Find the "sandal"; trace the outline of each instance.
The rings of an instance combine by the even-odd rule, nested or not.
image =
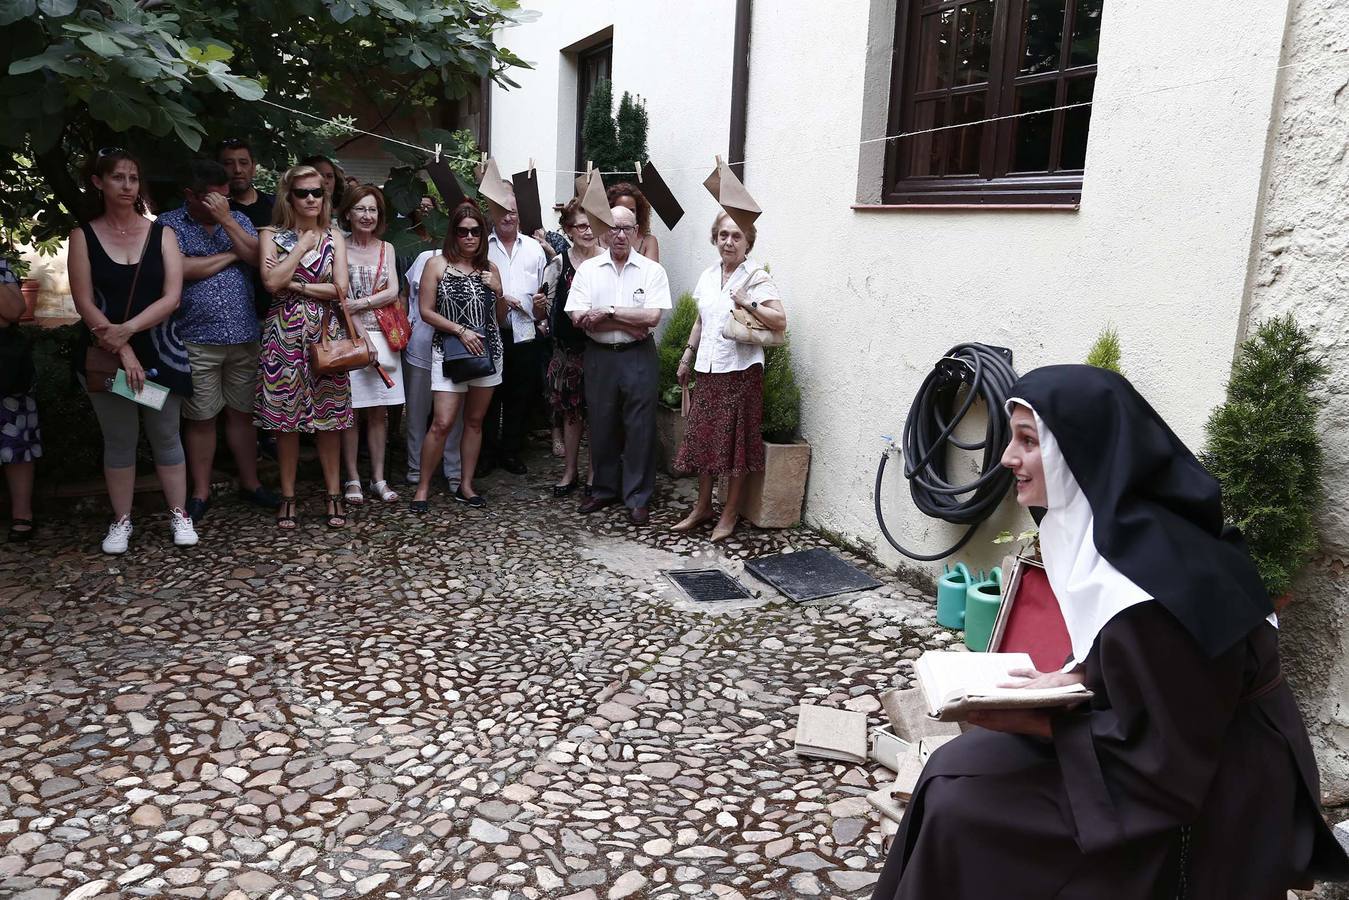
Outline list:
[[[430,508],[429,500],[419,500],[415,499],[409,502],[409,510],[416,514],[424,514],[429,512]]]
[[[344,503],[344,498],[340,495],[328,495],[327,506],[328,504],[327,520],[326,524],[331,529],[342,528],[347,524],[347,520]]]
[[[298,524],[296,513],[296,498],[292,496],[282,496],[276,519],[277,527],[283,530],[294,530]]]
[[[361,505],[365,499],[360,480],[349,480],[343,484],[345,501],[355,505]]]
[[[12,519],[7,539],[9,543],[21,543],[29,541],[32,537],[34,532],[34,527],[32,519],[17,518]]]
[[[396,502],[399,498],[398,493],[391,488],[386,480],[372,482],[371,489],[373,494],[386,503]]]

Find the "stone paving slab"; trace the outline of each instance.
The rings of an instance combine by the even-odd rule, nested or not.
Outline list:
[[[901,684],[920,649],[949,644],[923,593],[852,557],[885,583],[880,589],[799,606],[743,575],[744,558],[826,544],[811,531],[746,532],[723,549],[667,530],[688,510],[690,484],[665,482],[649,528],[633,528],[619,512],[584,518],[549,494],[548,460],[538,458],[528,479],[499,474],[484,481],[489,510],[474,512],[437,495],[429,517],[369,502],[342,532],[323,528],[319,494],[303,493],[301,529],[281,534],[267,515],[226,500],[201,523],[198,548],[175,549],[164,520],[142,515],[128,555],[114,560],[96,552],[104,526],[98,516],[46,523],[34,544],[0,550],[0,896],[26,898],[344,898],[357,897],[690,898],[867,897],[882,862],[878,827],[863,795],[889,779],[883,769],[800,759],[790,752],[798,702],[846,703],[879,719],[876,691]],[[721,565],[757,591],[753,600],[699,605],[678,594],[659,569]]]

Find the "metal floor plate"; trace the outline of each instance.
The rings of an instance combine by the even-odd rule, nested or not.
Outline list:
[[[700,569],[696,570],[664,570],[664,574],[691,600],[702,602],[711,602],[752,599],[752,595],[742,584],[719,569]]]
[[[795,601],[802,602],[878,587],[882,584],[864,571],[821,547],[810,550],[762,557],[746,562],[746,570]]]

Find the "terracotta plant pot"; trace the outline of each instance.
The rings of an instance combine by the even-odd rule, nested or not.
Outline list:
[[[803,441],[781,444],[765,441],[765,471],[747,476],[740,512],[743,518],[759,528],[788,528],[800,524],[811,457],[811,446]],[[718,496],[724,503],[726,496],[727,484],[725,479],[718,479]]]
[[[34,320],[40,289],[40,283],[34,279],[22,279],[21,284],[21,290],[25,304],[25,308],[20,321],[26,322]]]

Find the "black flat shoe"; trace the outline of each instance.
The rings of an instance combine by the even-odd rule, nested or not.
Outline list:
[[[479,494],[469,497],[463,494],[461,490],[456,490],[453,497],[456,501],[467,505],[471,508],[478,509],[484,508],[487,504],[483,495]]]
[[[7,539],[9,543],[22,543],[30,541],[35,531],[32,519],[12,519]]]
[[[416,514],[424,514],[429,512],[430,508],[429,500],[419,500],[413,499],[409,504],[410,511]]]
[[[559,498],[566,497],[576,490],[578,482],[575,480],[565,484],[555,484],[552,488],[552,493],[554,497]]]

